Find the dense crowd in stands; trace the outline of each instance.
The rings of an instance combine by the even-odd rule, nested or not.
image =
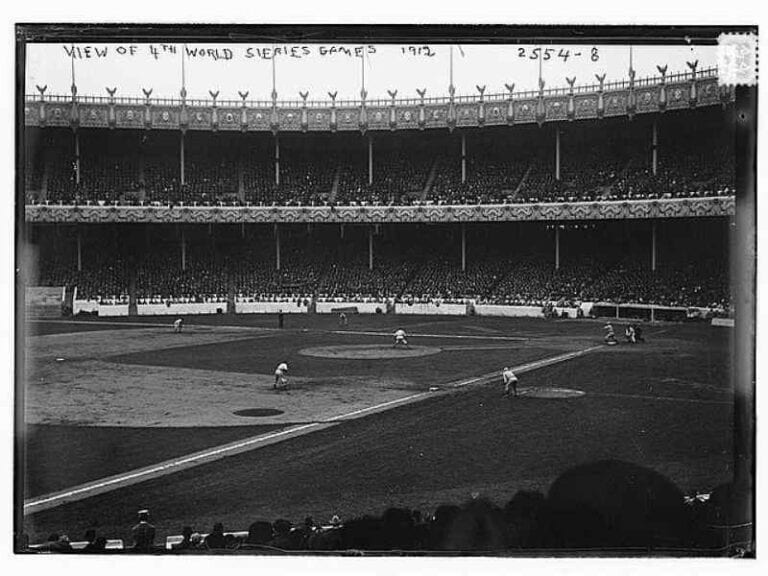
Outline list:
[[[26,145],[25,182],[29,202],[127,204],[143,203],[217,205],[376,205],[516,203],[611,200],[732,195],[734,191],[734,147],[719,113],[709,111],[701,116],[679,117],[660,123],[655,175],[649,123],[572,124],[562,127],[559,178],[556,169],[555,134],[552,128],[525,127],[466,132],[465,169],[462,177],[462,151],[456,134],[439,137],[432,134],[373,135],[373,180],[369,183],[368,140],[357,136],[291,135],[279,139],[279,184],[276,180],[276,150],[274,140],[266,136],[240,139],[241,135],[191,134],[185,139],[184,184],[181,177],[181,146],[178,134],[137,134],[80,130],[79,160],[71,131],[42,131]]]
[[[502,507],[476,493],[462,505],[443,504],[428,512],[417,509],[390,507],[379,515],[367,515],[343,520],[336,513],[328,522],[318,523],[310,516],[297,523],[283,518],[272,521],[259,519],[232,532],[220,521],[207,530],[193,525],[179,526],[173,536],[161,540],[148,510],[140,510],[137,525],[109,536],[128,552],[181,554],[232,551],[271,554],[294,551],[317,552],[327,551],[384,552],[459,552],[525,554],[526,550],[564,551],[574,553],[632,550],[642,555],[695,553],[717,556],[749,554],[752,547],[752,525],[749,521],[749,493],[726,483],[707,493],[684,494],[670,480],[650,469],[620,461],[608,460],[577,465],[557,478],[546,493],[521,489]],[[82,541],[72,542],[67,534],[53,533],[42,543],[20,543],[22,551],[57,553],[106,553],[110,540],[89,527]]]
[[[442,258],[420,259],[378,258],[372,270],[363,259],[336,261],[327,256],[303,257],[300,252],[285,254],[278,271],[274,259],[259,253],[243,252],[218,259],[210,256],[188,256],[183,270],[178,254],[153,254],[138,264],[136,271],[136,295],[138,303],[193,302],[226,302],[230,297],[239,302],[277,301],[306,303],[315,298],[319,301],[390,301],[406,303],[475,301],[479,304],[543,306],[552,301],[561,306],[576,307],[582,302],[632,303],[676,307],[697,307],[728,311],[731,306],[728,270],[718,261],[661,265],[652,273],[647,263],[624,261],[609,263],[584,257],[562,264],[558,270],[545,259],[487,259],[470,262],[464,272],[459,261]],[[104,260],[90,263],[77,273],[75,264],[52,263],[43,267],[39,283],[48,286],[78,286],[78,299],[123,302],[127,300],[129,281],[125,263]]]

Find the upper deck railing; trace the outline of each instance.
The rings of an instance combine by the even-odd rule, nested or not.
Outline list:
[[[512,85],[503,93],[428,96],[423,92],[417,97],[378,99],[311,99],[282,100],[275,97],[269,100],[249,100],[244,92],[240,100],[152,97],[150,89],[144,97],[77,95],[46,94],[43,88],[39,94],[27,94],[25,102],[25,122],[27,126],[54,126],[78,128],[110,128],[289,132],[351,131],[477,127],[616,117],[725,104],[736,99],[732,87],[719,85],[717,68],[713,68],[670,74],[660,67],[661,75],[638,79],[631,77],[620,81],[595,83],[515,92]]]

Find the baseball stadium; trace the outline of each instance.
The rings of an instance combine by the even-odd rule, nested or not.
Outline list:
[[[18,185],[24,215],[21,229],[23,369],[18,387],[17,490],[20,498],[15,550],[28,553],[175,554],[395,554],[747,556],[752,551],[751,493],[739,468],[734,385],[734,285],[737,185],[737,90],[719,82],[718,69],[691,62],[678,71],[659,63],[655,74],[585,83],[568,78],[528,91],[485,91],[459,96],[453,83],[439,96],[371,98],[364,87],[357,100],[278,99],[273,60],[272,99],[189,98],[184,85],[178,97],[79,94],[73,70],[71,94],[53,94],[43,85],[25,87]],[[514,395],[501,379],[503,369],[515,373]]]

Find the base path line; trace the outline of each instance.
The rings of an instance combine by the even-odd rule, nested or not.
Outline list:
[[[237,441],[150,466],[83,484],[73,488],[24,501],[24,513],[37,512],[86,498],[189,468],[252,449],[258,446],[266,446],[314,430],[319,430],[333,426],[333,423],[316,422],[289,428],[281,431]]]
[[[97,326],[125,326],[155,328],[164,328],[173,329],[173,319],[186,315],[168,315],[169,321],[166,323],[155,322],[105,321],[70,320],[64,319],[26,319],[26,323],[79,324]],[[185,331],[190,331],[199,328],[208,328],[212,331],[218,329],[252,330],[263,331],[278,331],[279,329],[267,327],[223,324],[219,325],[213,324],[197,324],[190,321],[185,326]],[[45,334],[40,336],[46,336],[50,334]]]
[[[600,345],[585,349],[539,360],[512,367],[512,371],[517,374],[522,374],[534,370],[559,363],[582,356],[603,348],[604,346]],[[495,371],[467,380],[456,383],[451,386],[454,388],[458,388],[474,383],[487,381],[496,377],[501,377],[501,371]]]
[[[502,336],[495,336],[489,335],[485,336],[477,335],[438,334],[432,334],[410,333],[407,338],[435,338],[458,339],[491,340],[516,341],[529,341],[531,338],[524,337]],[[329,333],[343,335],[358,335],[385,336],[394,338],[394,333],[388,332],[362,331],[348,331],[336,330]]]
[[[26,500],[24,504],[24,513],[28,514],[42,511],[159,477],[218,460],[227,457],[335,426],[345,421],[388,410],[394,407],[418,401],[429,396],[434,397],[449,394],[453,390],[473,383],[486,381],[498,375],[498,371],[448,385],[445,390],[435,392],[421,392],[322,420],[285,429],[280,431],[257,436],[233,442],[128,472],[90,482],[61,491]],[[522,373],[569,360],[603,347],[596,346],[588,349],[560,355],[513,367],[514,372]]]

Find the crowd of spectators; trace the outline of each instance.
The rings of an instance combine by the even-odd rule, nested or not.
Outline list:
[[[520,489],[502,507],[474,492],[462,505],[445,503],[429,511],[393,506],[379,515],[368,514],[343,521],[336,513],[328,522],[318,523],[310,516],[296,523],[283,518],[272,521],[259,519],[238,531],[227,531],[223,522],[214,522],[210,530],[196,530],[191,524],[179,528],[181,534],[160,542],[148,510],[139,511],[139,522],[124,534],[123,550],[144,554],[170,553],[175,554],[235,552],[269,554],[297,552],[350,551],[361,555],[367,552],[465,552],[499,554],[541,550],[570,552],[634,550],[643,554],[684,552],[711,555],[743,555],[751,549],[751,524],[747,522],[749,494],[729,484],[720,485],[710,492],[686,495],[667,478],[650,469],[620,461],[606,460],[578,465],[560,475],[546,493]],[[87,530],[84,541],[72,543],[66,534],[51,534],[47,542],[30,546],[22,541],[22,551],[57,553],[106,553],[109,541],[91,528]],[[738,530],[722,524],[738,524]]]
[[[24,183],[31,202],[129,204],[141,203],[219,205],[375,205],[519,203],[612,200],[733,195],[734,191],[734,146],[716,113],[660,123],[655,174],[650,123],[574,124],[559,128],[561,145],[559,179],[556,173],[555,131],[531,126],[465,133],[465,176],[462,180],[462,152],[457,135],[410,134],[376,135],[373,140],[373,181],[369,183],[367,138],[347,135],[302,135],[280,138],[279,183],[275,179],[275,142],[268,137],[243,139],[241,135],[188,134],[185,143],[184,185],[181,181],[180,139],[175,134],[128,134],[80,130],[78,160],[72,131],[39,132],[42,136],[30,140]]]
[[[297,252],[285,254],[277,271],[274,259],[262,254],[244,254],[223,259],[212,256],[188,256],[185,270],[181,266],[178,254],[154,254],[141,261],[136,270],[136,297],[138,303],[195,302],[224,302],[231,297],[240,302],[310,302],[313,298],[322,301],[465,302],[472,299],[479,304],[542,306],[552,302],[562,306],[577,306],[582,302],[603,302],[728,310],[731,306],[728,270],[718,261],[666,263],[652,272],[648,264],[630,261],[606,262],[591,258],[581,258],[563,263],[558,270],[546,259],[487,259],[470,262],[463,272],[458,261],[444,258],[413,260],[388,257],[377,259],[373,270],[364,259],[340,261],[327,257],[307,257]],[[42,269],[41,286],[78,286],[78,298],[105,302],[128,301],[128,273],[124,262],[106,260],[100,263],[92,262],[79,273],[74,264],[49,264]]]
[[[39,272],[39,284],[43,286],[63,286],[69,288],[77,287],[77,299],[96,301],[107,304],[128,302],[128,269],[125,261],[118,257],[111,257],[104,255],[97,255],[85,263],[79,272],[74,261],[59,260],[45,261]]]
[[[374,153],[373,170],[373,181],[369,184],[369,169],[367,156],[359,153],[341,164],[338,189],[333,202],[338,205],[356,205],[360,204],[383,205],[408,205],[418,202],[422,196],[435,160],[437,150],[423,145],[413,145],[408,147],[378,150]]]

